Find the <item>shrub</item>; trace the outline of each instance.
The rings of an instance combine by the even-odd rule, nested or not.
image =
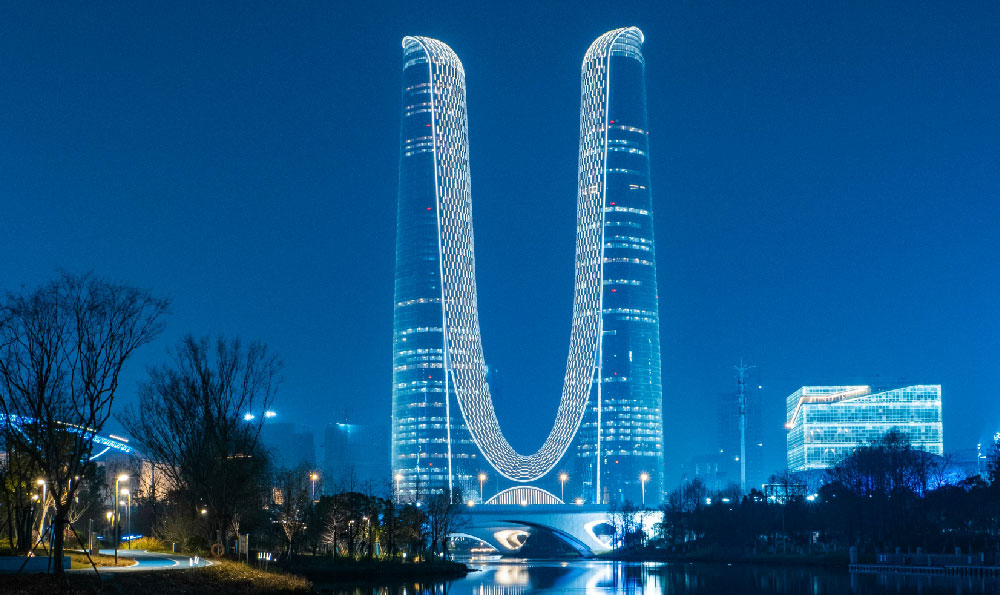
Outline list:
[[[154,537],[142,537],[132,541],[131,545],[132,549],[155,551],[171,551],[171,544]]]

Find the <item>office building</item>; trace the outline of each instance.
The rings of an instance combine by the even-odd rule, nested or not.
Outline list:
[[[388,440],[384,427],[379,425],[350,423],[346,420],[325,426],[322,450],[324,454],[321,477],[322,489],[325,494],[335,491],[359,491],[383,494],[392,483],[387,454]]]
[[[592,502],[639,501],[644,488],[648,505],[658,502],[662,493],[663,455],[659,328],[649,168],[642,33],[633,27],[602,34],[586,52],[582,68],[575,280],[571,336],[561,401],[551,432],[537,451],[527,455],[515,452],[501,431],[495,413],[479,329],[473,240],[465,72],[453,50],[438,40],[410,36],[403,40],[403,86],[395,286],[392,425],[392,467],[403,499],[446,490],[476,491],[478,474],[488,470],[513,483],[558,484],[557,474],[569,471],[575,479],[565,494]]]
[[[941,400],[941,385],[913,385],[873,393],[871,386],[803,386],[786,398],[787,462],[789,471],[798,472],[831,467],[858,447],[870,444],[878,440],[891,430],[898,430],[907,435],[912,447],[937,455],[943,455]]]

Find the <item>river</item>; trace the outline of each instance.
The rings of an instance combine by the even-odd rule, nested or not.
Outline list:
[[[739,564],[631,563],[604,561],[518,560],[474,559],[465,563],[476,570],[462,579],[432,584],[374,584],[326,587],[322,592],[338,595],[438,595],[512,595],[534,593],[717,595],[755,595],[799,594],[810,595],[876,594],[967,595],[1000,593],[1000,581],[982,578],[852,574],[845,570],[802,566],[770,566]]]

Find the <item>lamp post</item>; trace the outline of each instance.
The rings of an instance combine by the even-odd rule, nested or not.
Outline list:
[[[316,501],[315,496],[315,486],[316,482],[319,477],[318,473],[314,472],[310,472],[309,478],[311,481],[311,488],[312,500],[315,504]]]
[[[47,506],[47,487],[45,479],[38,479],[35,484],[42,487],[41,506],[41,516],[39,526],[39,537],[43,533]]]
[[[114,499],[115,508],[114,509],[114,562],[117,567],[118,555],[118,549],[120,538],[120,510],[119,493],[120,495],[119,483],[123,483],[129,481],[129,476],[125,474],[122,474],[117,476],[115,480]]]
[[[403,477],[401,473],[397,472],[394,477],[395,481],[396,497],[396,501],[398,504],[401,500],[400,483]]]
[[[564,472],[559,474],[559,478],[561,486],[561,499],[565,503],[564,489],[565,483],[568,479],[568,475]]]
[[[131,549],[131,496],[129,488],[123,488],[121,491],[121,495],[126,496],[127,500],[126,519],[126,527],[128,536],[130,537],[128,545],[128,549]]]
[[[483,491],[484,482],[487,478],[486,474],[481,472],[478,476],[479,481],[480,485],[480,503],[484,502]]]
[[[645,509],[645,484],[650,478],[649,474],[645,472],[641,472],[639,478],[641,483],[642,505]]]

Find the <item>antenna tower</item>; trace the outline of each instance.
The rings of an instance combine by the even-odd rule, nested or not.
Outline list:
[[[756,366],[751,366],[745,365],[741,357],[740,362],[738,366],[734,366],[737,373],[740,440],[740,483],[741,495],[746,494],[746,411],[747,407],[746,394],[746,385],[747,371]]]

